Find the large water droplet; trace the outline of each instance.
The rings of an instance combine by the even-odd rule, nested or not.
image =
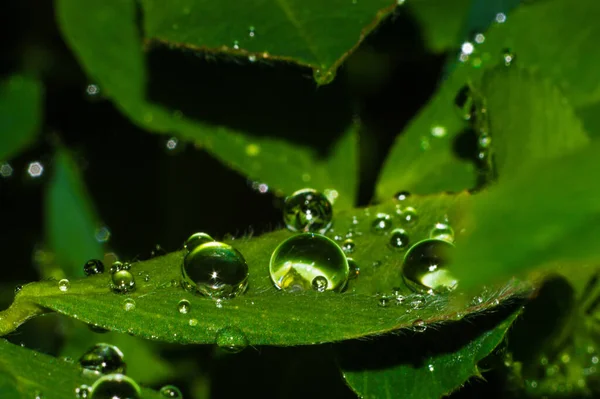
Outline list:
[[[129,270],[125,269],[119,269],[112,273],[111,278],[111,288],[113,292],[118,293],[127,293],[135,290],[136,285],[134,276]]]
[[[450,225],[446,223],[436,223],[430,233],[430,238],[435,239],[444,240],[450,242],[454,242],[454,232]]]
[[[220,242],[209,242],[196,247],[186,255],[182,266],[183,286],[190,291],[216,299],[223,298],[232,298],[244,292],[248,284],[248,267],[244,258],[240,252],[231,246]]]
[[[126,367],[123,357],[123,353],[115,346],[104,343],[99,343],[90,348],[79,360],[79,364],[86,372],[90,372],[96,374],[125,373]]]
[[[454,247],[451,243],[441,240],[429,239],[420,242],[411,247],[405,256],[403,267],[403,277],[408,286],[417,291],[426,291],[430,289],[437,290],[453,290],[457,285],[458,281],[452,276],[447,267],[450,262]]]
[[[160,390],[160,393],[163,397],[173,399],[180,399],[184,398],[180,390],[176,386],[170,385],[165,385],[167,386],[163,386]]]
[[[327,231],[332,224],[333,216],[333,210],[330,202],[325,195],[312,189],[302,189],[294,193],[285,200],[283,215],[284,215],[284,221],[288,229],[292,231],[317,232],[323,233]]]
[[[90,399],[141,399],[141,391],[137,383],[132,379],[122,374],[109,374],[100,378],[93,384]]]
[[[372,223],[371,228],[374,233],[378,234],[382,234],[390,230],[392,226],[392,219],[390,215],[383,213],[378,213]]]
[[[389,243],[392,248],[398,250],[403,250],[407,248],[409,244],[409,237],[406,231],[402,229],[398,228],[398,229],[393,230],[391,234]]]
[[[193,234],[188,238],[184,244],[184,248],[189,252],[193,251],[192,250],[200,245],[207,243],[207,242],[211,242],[215,241],[212,237],[205,233],[201,232],[198,232]]]
[[[226,327],[218,331],[216,338],[216,342],[218,347],[230,353],[238,353],[244,349],[248,346],[248,342],[247,338],[243,332],[239,328],[231,326],[232,327]]]
[[[461,118],[465,120],[471,120],[475,113],[475,106],[474,101],[470,87],[467,84],[460,89],[455,98],[455,105],[458,113]]]
[[[86,276],[89,276],[102,273],[104,272],[104,265],[101,261],[96,259],[93,259],[86,262],[83,269]]]
[[[313,281],[318,277],[324,277],[327,282],[326,290],[338,291],[344,288],[349,275],[349,268],[347,259],[341,248],[333,241],[322,235],[314,233],[302,233],[289,238],[280,244],[272,254],[270,262],[270,275],[277,288],[293,291],[313,290]]]
[[[179,312],[183,314],[188,314],[191,308],[191,305],[189,301],[185,299],[181,299],[183,300],[180,300],[177,307]]]
[[[68,291],[70,287],[70,283],[68,279],[61,279],[58,283],[59,290],[63,292],[64,292]]]

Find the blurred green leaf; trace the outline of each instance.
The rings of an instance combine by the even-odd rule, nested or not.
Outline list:
[[[500,179],[507,179],[517,175],[526,166],[544,159],[551,159],[587,145],[589,140],[581,124],[564,96],[549,81],[540,79],[529,71],[517,67],[511,68],[500,67],[489,71],[484,75],[482,86],[482,95],[486,104],[486,112],[489,123],[489,133],[493,140],[491,144],[496,168]]]
[[[39,80],[23,76],[15,75],[0,83],[0,131],[4,133],[0,134],[0,160],[7,160],[26,148],[36,139],[41,122],[42,112],[43,88]]]
[[[167,4],[158,0],[142,0],[144,15],[144,31],[148,39],[171,45],[213,52],[221,52],[296,63],[310,67],[314,70],[317,83],[326,83],[332,80],[338,67],[379,22],[392,12],[397,4],[392,0],[376,0],[364,1],[340,0],[320,1],[278,0],[242,3],[234,0],[224,0],[217,3],[206,0],[174,0]]]
[[[472,0],[419,0],[406,2],[421,27],[421,31],[424,39],[430,49],[435,52],[442,52],[450,50],[455,50],[458,46],[465,23],[466,22]]]
[[[334,152],[331,165],[317,158],[310,148],[285,143],[282,139],[266,137],[253,137],[245,133],[222,126],[214,126],[190,120],[146,101],[145,88],[147,78],[141,41],[135,25],[136,18],[135,1],[102,0],[89,1],[84,10],[76,0],[58,0],[57,12],[63,35],[92,79],[99,82],[107,94],[134,122],[151,131],[171,135],[176,134],[205,149],[229,166],[250,178],[267,184],[273,189],[289,194],[308,185],[318,190],[335,189],[339,192],[338,207],[350,207],[355,201],[357,175],[350,172],[356,166],[356,150],[346,145],[356,134],[356,125],[351,125],[338,148],[345,148],[346,153]],[[346,165],[336,161],[340,156],[347,161]],[[344,182],[337,179],[340,174],[344,175]]]
[[[82,178],[73,159],[65,149],[58,149],[55,158],[54,173],[50,182],[45,203],[46,233],[49,245],[55,256],[55,263],[59,265],[68,277],[84,276],[83,266],[88,259],[103,259],[102,246],[94,236],[99,225],[91,200],[87,192]]]
[[[131,270],[136,279],[136,290],[127,296],[114,293],[109,290],[110,275],[97,275],[71,281],[68,291],[61,291],[56,281],[44,281],[26,285],[17,295],[10,309],[0,313],[0,333],[5,334],[18,326],[19,321],[13,314],[21,312],[22,307],[34,304],[107,329],[156,340],[181,343],[215,343],[218,332],[227,327],[236,327],[243,332],[251,345],[303,345],[337,341],[379,334],[402,328],[412,328],[414,320],[421,319],[427,324],[456,319],[497,306],[498,302],[521,291],[519,286],[508,286],[504,290],[486,293],[482,302],[472,304],[452,302],[453,295],[424,296],[413,294],[404,303],[389,307],[380,307],[376,292],[390,292],[397,286],[406,296],[413,292],[404,284],[401,273],[402,254],[389,247],[389,236],[371,233],[372,215],[385,211],[398,221],[396,204],[390,202],[369,209],[343,212],[337,216],[335,230],[330,235],[353,233],[355,245],[353,258],[360,267],[360,277],[351,281],[345,293],[302,292],[294,294],[277,290],[273,285],[268,270],[269,260],[275,248],[293,233],[282,230],[257,237],[235,240],[230,243],[245,256],[249,269],[249,290],[245,294],[217,305],[214,300],[201,297],[185,290],[180,285],[183,251],[133,264]],[[407,230],[414,243],[428,237],[432,226],[445,215],[455,221],[453,227],[460,228],[460,212],[464,197],[438,196],[434,197],[412,197],[408,203],[419,210],[419,224]],[[191,310],[184,315],[178,311],[178,304],[183,298],[191,302]],[[424,307],[418,311],[412,311],[415,299]],[[127,301],[135,300],[135,309],[127,310]]]
[[[464,288],[477,286],[537,269],[574,267],[583,263],[597,262],[600,258],[596,243],[600,228],[600,203],[597,199],[600,194],[600,185],[591,177],[600,173],[600,165],[597,161],[600,145],[595,143],[588,147],[561,158],[550,160],[530,168],[525,168],[514,178],[472,198],[471,221],[467,223],[464,241],[457,248],[454,269]]]
[[[3,398],[31,398],[42,397],[46,399],[62,399],[75,397],[75,390],[83,384],[91,386],[96,379],[81,372],[81,368],[75,363],[71,363],[51,356],[9,343],[5,339],[0,339],[0,387]],[[142,387],[142,394],[145,399],[158,399],[162,397],[158,392]],[[5,396],[17,390],[19,396]],[[8,390],[3,389],[6,384]]]
[[[423,343],[418,337],[393,337],[401,344],[389,342],[381,352],[371,353],[367,355],[377,363],[390,365],[369,368],[369,363],[363,361],[355,364],[366,368],[352,369],[343,359],[341,365],[347,384],[363,399],[380,398],[435,399],[448,395],[459,388],[472,376],[481,376],[477,363],[486,357],[502,342],[507,331],[520,312],[515,312],[499,324],[477,336],[457,338],[458,342],[449,343],[427,342],[427,345],[419,346],[416,342]],[[468,334],[468,328],[461,324],[460,331],[457,327],[449,336],[458,337],[462,334]],[[349,358],[365,356],[365,351],[356,351]],[[437,352],[434,348],[447,346]],[[434,333],[441,336],[444,330]]]

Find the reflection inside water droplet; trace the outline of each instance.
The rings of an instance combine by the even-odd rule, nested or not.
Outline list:
[[[333,211],[331,203],[326,196],[312,189],[302,189],[294,193],[285,200],[283,213],[284,221],[288,229],[292,231],[315,232],[325,233],[330,227],[333,219]]]
[[[123,309],[126,311],[131,311],[135,309],[136,305],[135,301],[133,299],[129,298],[128,298],[124,300],[123,305]]]
[[[59,290],[63,292],[64,292],[68,291],[70,287],[70,283],[68,279],[61,279],[58,283]]]
[[[407,207],[403,209],[399,209],[397,212],[398,216],[399,216],[400,222],[403,226],[410,227],[415,226],[418,221],[418,215],[416,209],[412,207]]]
[[[132,379],[122,374],[109,374],[100,378],[93,384],[90,399],[141,399],[141,391],[137,383]]]
[[[444,240],[450,242],[454,242],[454,232],[450,225],[446,223],[436,223],[432,229],[430,233],[430,238],[435,239]]]
[[[183,300],[180,300],[177,307],[179,312],[182,314],[188,314],[191,308],[191,305],[189,301],[185,299],[181,299]]]
[[[390,235],[390,239],[389,243],[392,248],[398,250],[402,250],[407,248],[409,244],[409,237],[406,231],[402,229],[398,228],[399,229],[394,229]]]

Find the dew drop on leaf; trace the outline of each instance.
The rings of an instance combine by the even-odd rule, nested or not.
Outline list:
[[[91,393],[91,387],[85,384],[81,385],[75,389],[75,398],[78,399],[87,399],[90,397]]]
[[[128,298],[124,300],[123,305],[123,309],[126,311],[130,311],[135,310],[136,304],[134,300],[130,298]]]
[[[90,399],[141,399],[141,391],[137,383],[132,379],[122,374],[109,374],[100,378],[93,384],[91,392]]]
[[[255,27],[254,26],[250,26],[248,29],[248,35],[250,38],[254,38],[256,34],[255,29]]]
[[[111,276],[111,288],[113,292],[118,293],[126,293],[134,291],[136,286],[135,279],[133,275],[129,270],[125,269],[121,269],[113,272]]]
[[[449,224],[445,223],[436,223],[432,229],[430,233],[430,238],[442,240],[450,242],[454,242],[454,232],[452,228]]]
[[[407,191],[400,191],[394,195],[394,199],[397,201],[401,202],[406,200],[411,194]]]
[[[342,244],[342,248],[344,252],[344,253],[349,254],[354,252],[355,248],[355,244],[353,240],[349,239],[346,239]]]
[[[21,285],[16,285],[14,289],[14,293],[15,295],[23,289],[23,286]]]
[[[347,258],[347,260],[349,268],[349,279],[354,279],[358,277],[360,273],[360,269],[358,265],[355,260],[351,258]]]
[[[396,250],[403,250],[407,248],[409,244],[409,237],[406,231],[400,228],[396,228],[398,229],[394,229],[390,235],[390,239],[389,243],[392,248]]]
[[[87,277],[88,276],[99,274],[104,272],[104,264],[99,260],[97,259],[93,259],[86,262],[83,268],[84,273]]]
[[[378,301],[378,305],[381,307],[387,307],[390,305],[392,298],[391,298],[387,296],[381,296]]]
[[[61,279],[58,283],[59,290],[63,292],[67,292],[68,291],[70,287],[70,283],[68,279]]]
[[[419,332],[424,332],[427,330],[427,326],[423,320],[421,319],[416,319],[412,324],[414,331]]]
[[[383,213],[378,213],[372,223],[371,226],[372,231],[377,234],[383,234],[391,229],[392,225],[392,219],[390,215]]]
[[[454,245],[446,241],[433,239],[428,239],[420,242],[411,247],[405,256],[403,267],[403,276],[404,280],[409,287],[416,291],[441,290],[439,289],[451,290],[456,288],[458,282],[449,271],[447,267],[451,260],[451,256],[454,249]]]
[[[218,331],[216,338],[216,342],[218,347],[229,353],[239,353],[248,346],[248,340],[246,336],[240,329],[236,327],[231,326],[229,327],[225,327]]]
[[[184,248],[189,252],[200,245],[210,242],[215,241],[211,236],[202,232],[198,232],[193,234],[188,238],[184,244]]]
[[[270,260],[270,275],[272,280],[277,288],[290,291],[296,291],[311,290],[313,281],[317,277],[324,277],[327,282],[326,290],[339,291],[345,287],[349,274],[349,268],[347,259],[341,248],[333,241],[322,235],[314,233],[302,233],[289,238],[280,244],[273,253]]]
[[[397,213],[400,219],[400,221],[403,226],[410,227],[415,225],[418,221],[418,215],[416,210],[412,207],[405,207],[407,208],[397,210]]]
[[[126,367],[124,360],[123,354],[120,349],[115,346],[104,343],[98,343],[91,348],[85,353],[81,357],[78,362],[85,372],[93,374],[98,374],[125,373]]]
[[[160,390],[160,394],[165,398],[176,399],[180,399],[184,398],[180,390],[176,386],[170,385],[165,385],[167,386],[163,386]]]
[[[326,278],[322,276],[316,276],[312,281],[312,287],[315,291],[319,292],[323,292],[327,289],[328,283],[328,282]]]
[[[513,52],[509,49],[504,49],[502,53],[502,58],[505,66],[510,67],[513,62],[515,58],[515,56]]]
[[[331,203],[324,194],[312,189],[307,188],[295,192],[285,200],[283,214],[284,221],[288,229],[292,231],[315,232],[325,233],[330,228],[333,218],[333,211]]]
[[[474,101],[470,87],[467,84],[460,89],[455,97],[454,101],[457,112],[461,119],[466,120],[471,120],[475,113],[475,108]]]
[[[179,313],[184,314],[188,314],[191,309],[191,305],[189,301],[185,299],[181,299],[183,300],[180,300],[177,306]]]
[[[232,298],[244,292],[248,284],[248,266],[242,254],[231,246],[224,243],[214,241],[205,243],[196,247],[187,254],[182,265],[183,285],[189,291],[215,299]]]

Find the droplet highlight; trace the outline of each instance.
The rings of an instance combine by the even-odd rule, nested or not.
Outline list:
[[[432,229],[430,233],[430,238],[442,240],[450,242],[454,242],[454,232],[450,225],[446,223],[436,223]]]
[[[218,331],[216,338],[216,342],[219,348],[229,353],[238,353],[245,349],[248,345],[248,340],[246,336],[239,328],[231,326],[232,327],[226,327]]]

